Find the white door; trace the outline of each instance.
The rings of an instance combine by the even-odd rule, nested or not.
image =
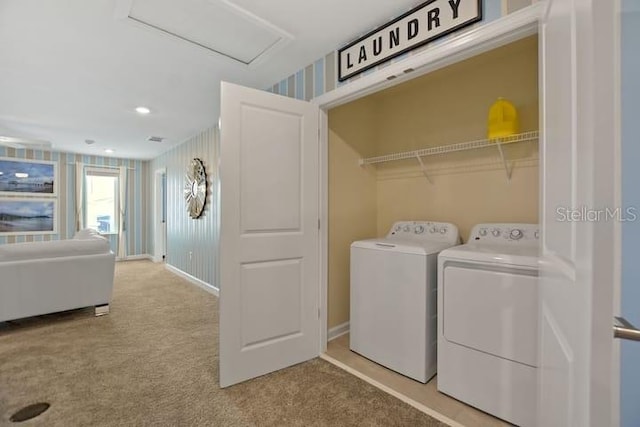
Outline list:
[[[220,263],[220,386],[224,387],[311,359],[319,355],[320,333],[319,308],[320,281],[319,260],[319,108],[309,103],[227,83],[221,83],[221,155],[220,160],[221,212]]]
[[[616,183],[615,78],[615,11],[612,2],[597,0],[549,0],[541,24],[541,91],[542,153],[543,157],[541,218],[543,231],[541,253],[541,335],[539,359],[539,414],[538,425],[547,427],[560,426],[610,426],[616,418],[616,404],[613,400],[612,380],[614,372],[612,325],[614,288],[616,284],[614,260],[617,251],[616,222],[607,216],[607,209],[614,209]]]

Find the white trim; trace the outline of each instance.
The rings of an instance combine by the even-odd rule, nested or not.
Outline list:
[[[614,150],[614,206],[622,206],[622,105],[622,39],[621,35],[622,27],[621,23],[622,11],[620,0],[615,0],[614,5],[618,17],[615,21],[615,40],[614,63],[615,70],[614,89],[614,103],[615,107],[614,114],[615,125]],[[611,384],[612,394],[612,425],[620,425],[621,415],[621,340],[613,339]],[[621,316],[622,272],[622,225],[621,221],[614,221],[614,246],[613,301],[613,313]]]
[[[320,306],[319,310],[320,324],[320,354],[326,352],[328,339],[327,329],[328,321],[328,254],[329,247],[328,240],[328,198],[329,194],[328,183],[328,115],[326,110],[319,109],[319,159],[320,163],[319,168],[320,177],[319,202],[320,228],[319,242],[320,246],[319,250],[320,256]]]
[[[116,261],[119,262],[133,261],[140,260],[149,260],[153,261],[153,256],[149,254],[140,254],[136,255],[131,255],[123,257],[116,257]]]
[[[388,66],[371,74],[362,77],[315,98],[310,101],[327,110],[346,103],[433,71],[537,33],[539,20],[545,3],[539,2],[485,25],[477,27]],[[415,70],[409,73],[404,70]],[[393,81],[388,80],[392,75]]]
[[[219,297],[219,289],[214,286],[195,277],[169,264],[165,264],[165,268],[176,275],[201,288],[207,292]]]
[[[341,324],[330,329],[329,328],[328,335],[328,341],[330,341],[348,333],[349,333],[350,329],[350,322],[348,321]]]
[[[391,388],[367,376],[332,357],[323,352],[320,357],[320,358],[332,364],[361,379],[379,389],[409,405],[435,419],[452,427],[464,427],[463,425],[453,420],[430,408],[421,403],[409,398],[403,394],[398,392]]]

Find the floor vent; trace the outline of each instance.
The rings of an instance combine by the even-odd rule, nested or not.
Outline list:
[[[16,423],[23,422],[34,418],[40,415],[46,411],[50,407],[50,403],[42,402],[26,406],[15,413],[10,417],[10,421]]]

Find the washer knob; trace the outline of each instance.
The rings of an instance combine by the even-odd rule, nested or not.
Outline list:
[[[523,237],[523,233],[522,230],[518,229],[512,229],[510,233],[510,239],[514,240],[518,240],[522,238]]]
[[[492,235],[495,237],[499,237],[501,233],[499,229],[493,229],[492,231]]]
[[[415,227],[414,232],[416,234],[422,234],[424,231],[424,226],[420,225],[419,225]]]
[[[487,235],[487,229],[483,229],[485,228],[479,230],[479,235],[484,237],[485,236]]]
[[[539,231],[535,231],[534,236],[537,240],[538,239],[540,235]]]
[[[409,225],[405,225],[403,229],[403,231],[408,232],[412,231],[411,230],[411,227]]]
[[[433,233],[437,232],[437,229],[434,225],[430,230],[431,233]]]

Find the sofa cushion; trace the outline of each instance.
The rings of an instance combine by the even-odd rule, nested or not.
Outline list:
[[[65,257],[108,253],[110,249],[109,241],[99,236],[97,238],[77,239],[54,241],[15,243],[11,244],[0,245],[0,262]]]
[[[73,237],[73,239],[81,239],[104,238],[104,237],[100,235],[98,231],[95,230],[90,228],[88,228],[77,231]]]

